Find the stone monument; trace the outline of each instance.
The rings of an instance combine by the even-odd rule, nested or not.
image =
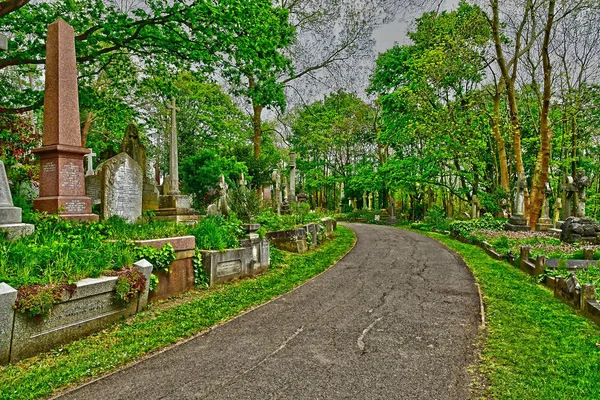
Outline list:
[[[366,192],[364,192],[362,198],[363,196],[363,210],[367,210],[368,209],[367,196]]]
[[[132,223],[136,222],[142,215],[142,206],[143,170],[139,164],[125,152],[121,152],[116,156],[109,159],[98,167],[97,171],[102,183],[101,198],[101,212],[102,218],[106,219],[114,216],[118,216]]]
[[[357,210],[357,200],[355,196],[352,200],[352,207],[354,212],[358,211]]]
[[[179,190],[178,167],[177,133],[176,118],[176,112],[180,110],[175,106],[175,98],[172,98],[171,104],[167,106],[171,111],[170,165],[170,173],[163,183],[163,189],[166,194],[159,197],[159,208],[154,211],[156,220],[171,221],[178,223],[196,223],[200,217],[197,214],[191,207],[191,198],[186,195],[182,195]]]
[[[550,218],[550,197],[552,194],[552,190],[549,183],[547,181],[544,186],[544,192],[543,190],[544,197],[542,211],[542,215],[537,224],[536,225],[536,231],[544,232],[549,230],[553,228],[553,222]]]
[[[34,200],[34,209],[52,214],[59,214],[62,218],[89,221],[98,221],[98,216],[91,213],[91,199],[85,195],[85,186],[83,160],[83,155],[90,151],[83,147],[81,141],[77,74],[74,35],[74,29],[64,21],[60,19],[48,26],[48,37],[46,47],[46,73],[44,99],[44,125],[42,147],[33,151],[40,156],[40,197]]]
[[[288,200],[291,204],[292,203],[296,202],[295,184],[296,166],[296,153],[291,151],[290,156],[290,172],[289,195]]]
[[[275,193],[274,194],[273,207],[277,214],[281,214],[282,196],[280,187],[281,183],[280,178],[281,180],[280,174],[276,168],[272,173],[272,180]]]
[[[574,196],[576,190],[574,182],[573,177],[569,175],[565,175],[562,182],[561,187],[563,208],[562,209],[563,213],[562,216],[563,221],[564,221],[571,216],[572,203]]]
[[[221,215],[225,216],[229,215],[230,208],[229,204],[228,193],[228,186],[226,182],[223,174],[221,174],[219,178],[218,189],[219,187],[219,198],[217,204],[217,208]]]
[[[8,180],[5,169],[4,163],[0,160],[0,232],[2,232],[8,240],[13,240],[23,236],[29,235],[34,232],[34,225],[22,223],[22,208],[14,207]]]
[[[577,170],[576,176],[574,180],[575,196],[575,201],[576,217],[582,218],[586,216],[586,190],[591,184],[590,180],[585,174],[585,170]]]
[[[557,196],[554,203],[553,208],[553,223],[555,224],[560,220],[562,209],[562,202],[561,197]]]
[[[527,184],[526,176],[522,173],[517,176],[517,180],[515,187],[513,215],[509,219],[505,226],[505,229],[511,231],[529,231],[531,228],[527,225],[527,220],[524,216],[524,211],[525,191]]]
[[[152,177],[152,171],[148,171],[148,162],[146,149],[142,141],[137,125],[132,123],[127,126],[121,145],[121,151],[126,153],[142,168],[143,176],[142,207],[142,212],[149,210],[157,210],[159,207],[160,194],[156,186]]]
[[[373,208],[373,194],[371,191],[368,196],[368,210],[372,210]]]
[[[481,206],[477,196],[475,193],[472,197],[472,212],[471,217],[472,219],[476,219],[479,218],[480,214],[479,211]]]
[[[84,157],[87,161],[87,169],[85,175],[86,177],[95,175],[94,169],[93,166],[93,159],[97,154],[92,151],[92,149],[88,149],[89,153],[84,155]]]

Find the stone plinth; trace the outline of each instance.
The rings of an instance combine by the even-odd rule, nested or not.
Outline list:
[[[553,222],[551,219],[547,218],[540,218],[537,223],[536,226],[536,231],[540,232],[544,232],[548,231],[554,227]]]
[[[44,125],[42,147],[33,151],[41,158],[40,175],[40,197],[34,200],[34,208],[39,211],[56,214],[68,219],[87,220],[98,220],[98,216],[91,213],[91,199],[85,195],[85,188],[83,158],[90,150],[83,147],[81,142],[77,74],[73,28],[61,19],[48,26],[48,35],[46,49],[46,73],[44,99]]]
[[[562,225],[561,236],[561,241],[568,243],[572,243],[580,241],[583,241],[595,244],[597,243],[600,232],[600,223],[597,222],[590,218],[569,217]]]
[[[508,221],[505,225],[505,230],[510,231],[529,231],[532,229],[528,226],[527,222],[527,219],[523,218],[523,216],[519,215],[509,217],[509,223]]]
[[[169,221],[179,223],[188,223],[192,224],[197,222],[199,220],[199,216],[191,207],[191,198],[186,195],[166,195],[160,196],[159,205],[159,209],[155,210],[155,215],[154,219],[162,221]]]
[[[34,230],[34,226],[30,224],[26,224],[22,223],[22,211],[19,207],[14,207],[4,164],[1,160],[0,163],[0,232],[3,232],[8,240],[12,240],[31,234]]]

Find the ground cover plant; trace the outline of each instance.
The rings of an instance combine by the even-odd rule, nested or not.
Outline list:
[[[478,369],[488,383],[483,389],[485,397],[504,399],[598,399],[600,353],[597,343],[600,343],[600,328],[555,298],[549,290],[537,284],[537,281],[505,262],[491,259],[482,249],[458,241],[444,235],[428,233],[433,237],[461,255],[473,273],[482,290],[486,309],[487,328]]]
[[[333,240],[328,241],[318,249],[301,255],[271,249],[271,269],[259,277],[219,286],[213,289],[189,293],[171,305],[151,305],[149,309],[128,319],[126,323],[115,324],[96,334],[79,340],[54,351],[28,359],[16,364],[0,368],[0,391],[3,399],[34,399],[49,395],[60,389],[109,372],[147,353],[169,345],[231,318],[248,309],[289,291],[301,283],[325,270],[352,248],[356,237],[350,229],[338,227]]]

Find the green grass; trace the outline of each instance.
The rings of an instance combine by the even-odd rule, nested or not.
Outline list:
[[[3,399],[33,399],[52,394],[59,389],[111,371],[138,358],[143,355],[174,343],[233,317],[252,307],[263,303],[290,290],[329,267],[352,247],[355,239],[354,233],[347,228],[338,227],[335,239],[327,242],[318,249],[303,255],[291,254],[273,250],[272,255],[272,268],[265,274],[255,279],[241,281],[189,296],[186,302],[168,308],[156,306],[134,316],[125,323],[116,324],[99,333],[74,342],[50,353],[31,358],[20,363],[0,368],[0,393]]]
[[[482,290],[486,307],[487,336],[481,352],[482,359],[479,369],[490,382],[485,394],[487,398],[510,399],[600,399],[600,350],[596,345],[600,340],[600,329],[594,323],[579,315],[573,309],[554,298],[550,291],[537,284],[535,280],[507,263],[493,260],[482,250],[472,245],[462,243],[443,235],[432,233],[428,234],[461,255],[473,272]]]

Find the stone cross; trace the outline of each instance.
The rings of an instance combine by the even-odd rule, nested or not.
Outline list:
[[[289,202],[292,203],[296,201],[295,185],[296,165],[296,153],[291,151],[290,156],[290,171],[289,194]]]
[[[0,33],[0,50],[6,51],[7,49],[8,51],[8,39],[6,35]]]
[[[585,217],[586,215],[585,204],[586,206],[586,188],[591,185],[589,178],[585,175],[585,171],[579,169],[576,174],[574,185],[576,190],[575,195],[576,193],[576,211],[577,217]]]
[[[572,202],[574,195],[575,190],[573,176],[565,175],[563,179],[562,188],[563,206],[562,211],[563,209],[563,221],[564,221],[571,216],[571,212]]]
[[[84,159],[85,157],[87,161],[87,169],[85,175],[86,176],[93,176],[94,174],[93,163],[93,159],[97,154],[92,151],[94,150],[90,149],[90,153],[84,155]]]
[[[180,193],[179,189],[178,166],[178,150],[177,137],[176,114],[181,109],[176,106],[176,101],[175,97],[172,97],[171,104],[167,105],[167,108],[171,110],[171,123],[170,146],[170,188],[169,195],[179,195]]]
[[[42,147],[33,151],[40,156],[40,197],[34,200],[34,209],[52,214],[58,214],[65,219],[88,220],[98,220],[98,216],[91,213],[91,199],[86,196],[83,155],[89,153],[88,149],[82,147],[80,127],[78,88],[78,75],[76,63],[75,36],[73,28],[61,18],[48,26],[48,34],[46,46],[46,60],[44,100],[44,123]]]
[[[219,192],[218,209],[221,214],[225,216],[229,214],[230,209],[228,203],[228,186],[226,182],[223,174],[221,174],[219,178],[219,184],[218,182]]]
[[[280,184],[281,186],[280,175],[277,169],[274,169],[272,175],[272,179],[274,186],[275,191],[274,195],[274,208],[276,209],[277,213],[277,214],[281,214],[281,210],[282,198]]]
[[[363,196],[363,210],[364,210],[368,209],[367,196],[366,192],[364,192],[362,198]]]

